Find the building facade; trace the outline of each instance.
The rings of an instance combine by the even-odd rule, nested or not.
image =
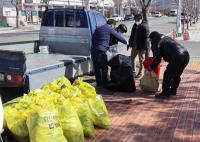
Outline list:
[[[87,3],[90,1],[86,0],[39,0],[20,0],[19,7],[19,22],[21,25],[25,25],[29,23],[40,23],[43,11],[48,7],[49,8],[63,8],[68,7],[72,8],[79,7],[87,7],[88,5]],[[4,25],[1,23],[7,23],[8,26],[15,26],[16,24],[16,13],[17,15],[16,8],[16,1],[14,1],[12,5],[11,0],[0,0],[0,26]],[[112,8],[114,4],[112,1],[113,0],[104,0],[106,1],[98,0],[91,0],[89,6],[91,7],[90,8],[98,10],[103,12],[104,9],[105,15],[109,13]]]

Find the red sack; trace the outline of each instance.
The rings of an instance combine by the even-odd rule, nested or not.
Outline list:
[[[153,61],[153,57],[146,57],[144,63],[143,63],[145,70]],[[160,63],[155,69],[154,67],[154,71],[158,76],[159,78],[160,72]]]

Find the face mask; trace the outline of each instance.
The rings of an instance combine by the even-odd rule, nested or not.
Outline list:
[[[137,21],[139,22],[136,22],[137,25],[141,24],[141,22]]]

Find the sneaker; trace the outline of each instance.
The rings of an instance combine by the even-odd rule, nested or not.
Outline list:
[[[156,100],[157,99],[169,99],[169,95],[163,94],[165,93],[159,93],[161,94],[155,95]]]

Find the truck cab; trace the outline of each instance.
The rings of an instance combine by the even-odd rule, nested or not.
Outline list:
[[[49,46],[49,49],[51,53],[58,53],[70,55],[77,55],[90,56],[90,51],[92,39],[92,35],[97,27],[106,24],[106,20],[104,16],[99,12],[93,10],[79,9],[49,9],[44,12],[44,14],[41,27],[39,36],[40,44],[41,45],[45,45]]]

